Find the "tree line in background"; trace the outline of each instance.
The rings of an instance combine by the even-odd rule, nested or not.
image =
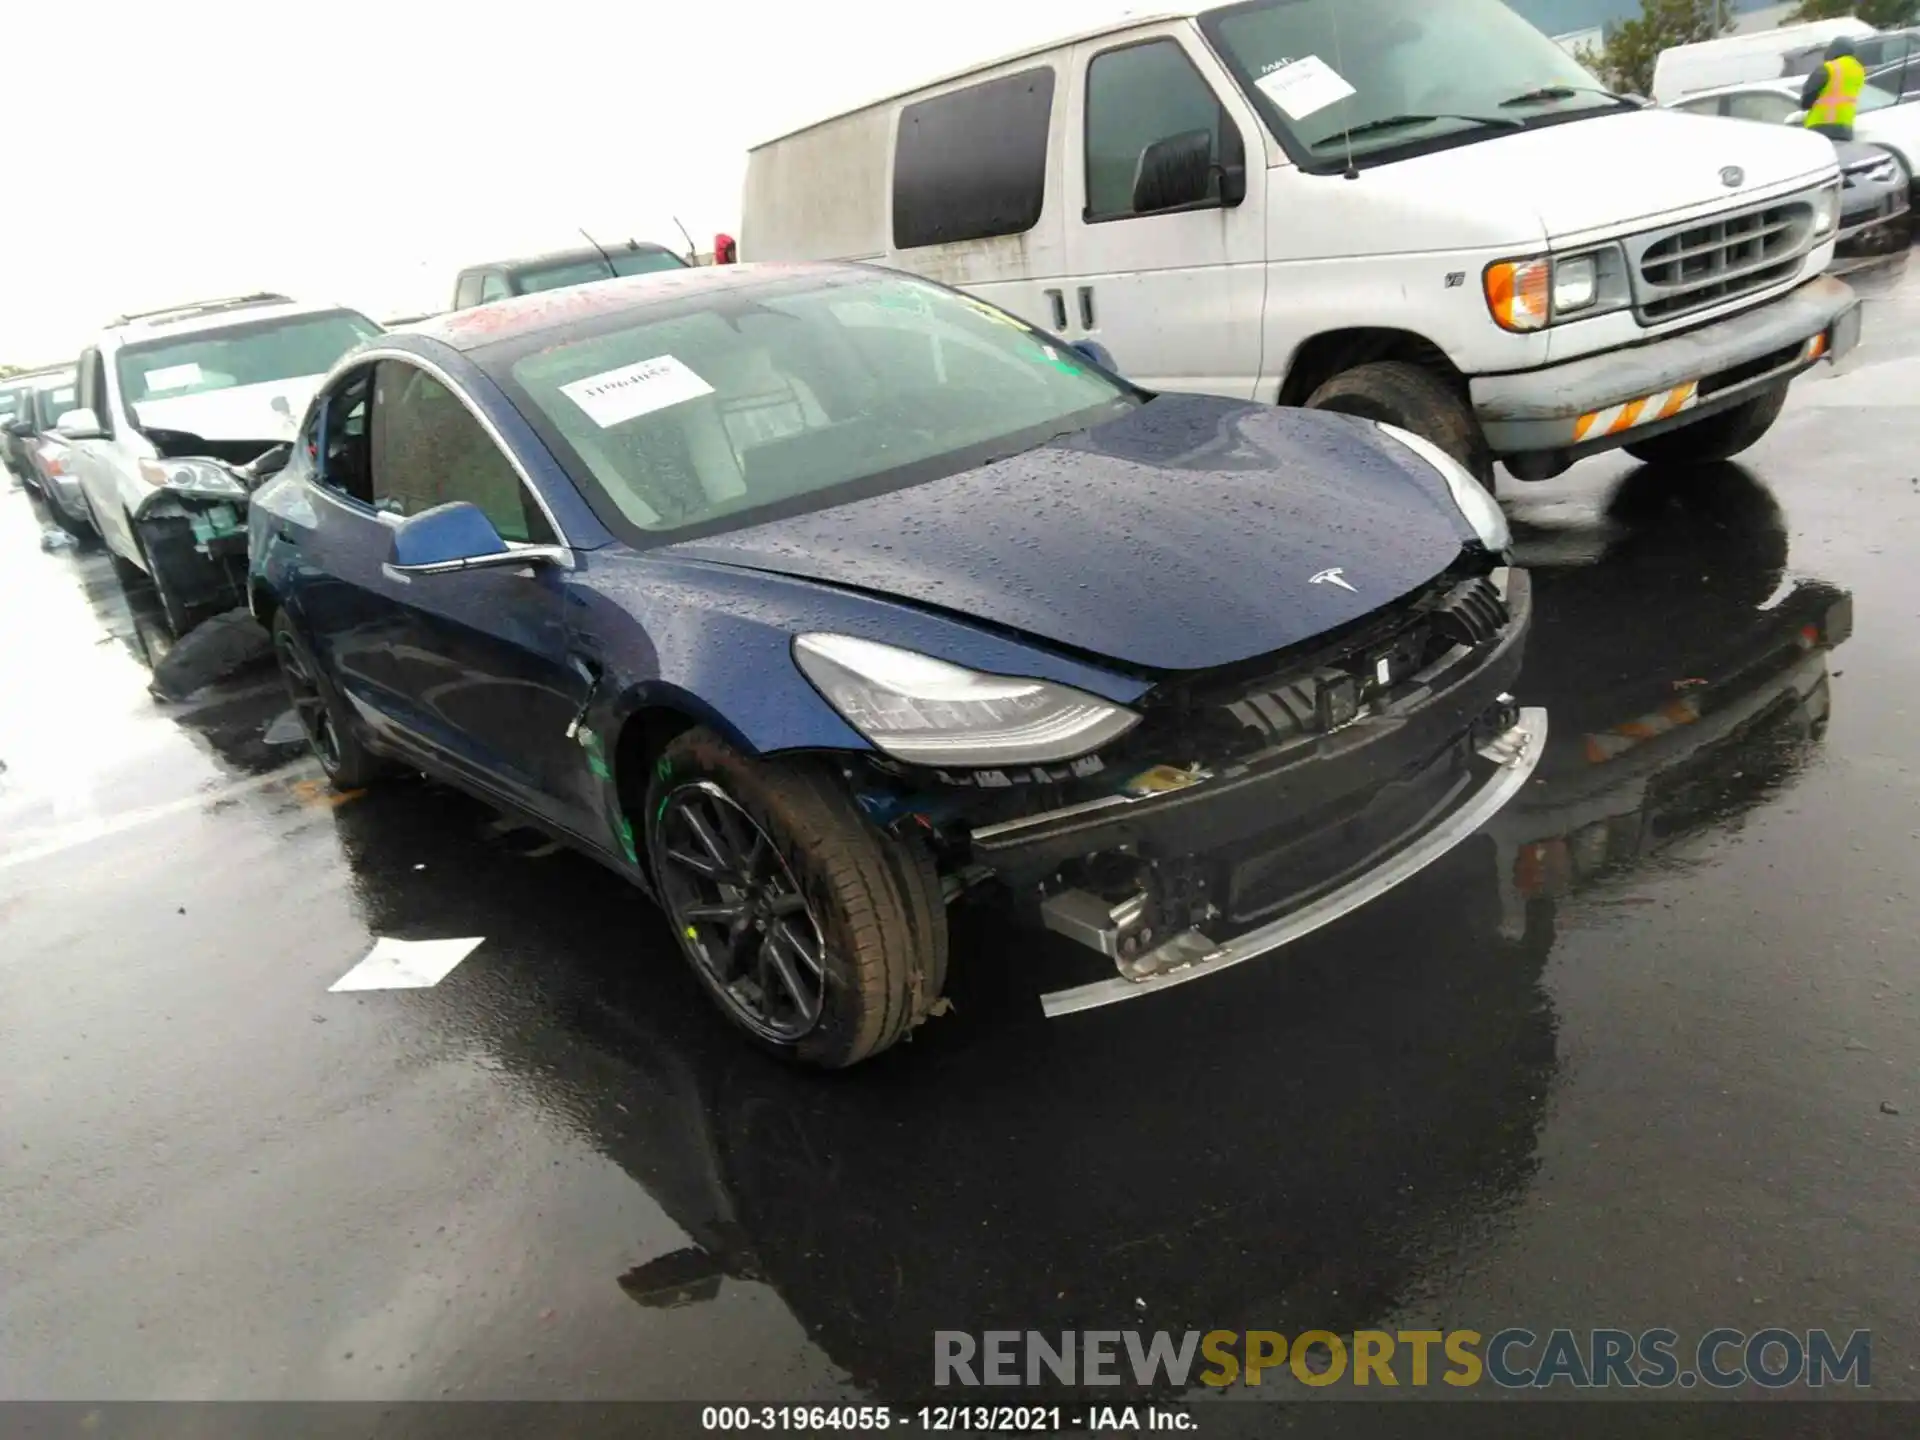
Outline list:
[[[1661,51],[1672,46],[1717,38],[1732,29],[1733,18],[1724,0],[1642,0],[1642,15],[1608,28],[1601,51],[1585,50],[1578,55],[1582,62],[1614,88],[1630,93],[1650,95],[1655,62]],[[1802,0],[1786,19],[1790,23],[1854,16],[1877,29],[1899,28],[1920,21],[1920,0]]]

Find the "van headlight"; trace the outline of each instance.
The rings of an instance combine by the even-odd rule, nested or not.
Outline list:
[[[1128,732],[1141,718],[1135,712],[1053,682],[977,672],[904,649],[844,635],[815,633],[798,636],[793,645],[796,664],[834,709],[876,748],[897,759],[923,765],[990,768],[1006,765],[1054,763],[1084,756]]]
[[[1425,438],[1388,424],[1376,422],[1380,431],[1426,462],[1442,475],[1457,507],[1469,523],[1479,540],[1490,552],[1503,553],[1511,547],[1512,539],[1509,524],[1495,497],[1458,461]]]
[[[1585,318],[1626,307],[1632,301],[1623,251],[1616,244],[1562,256],[1542,255],[1489,264],[1483,276],[1485,299],[1493,319],[1506,330],[1522,333],[1536,331],[1556,323]]]

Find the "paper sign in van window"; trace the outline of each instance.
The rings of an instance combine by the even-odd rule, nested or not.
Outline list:
[[[202,372],[197,363],[188,362],[181,364],[158,368],[147,372],[145,379],[148,394],[154,394],[164,391],[184,389],[202,383]]]
[[[1355,88],[1317,56],[1309,56],[1295,61],[1259,78],[1255,85],[1290,118],[1300,120],[1356,94]]]
[[[660,356],[562,385],[561,391],[603,430],[643,415],[714,393],[713,387],[687,366],[672,356]]]

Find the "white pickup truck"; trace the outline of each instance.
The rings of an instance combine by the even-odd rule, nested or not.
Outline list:
[[[819,123],[751,151],[743,203],[743,260],[866,259],[972,290],[1072,342],[1095,347],[1142,386],[1347,410],[1425,434],[1490,481],[1496,458],[1522,479],[1548,478],[1585,455],[1621,446],[1647,461],[1717,461],[1747,448],[1774,423],[1793,377],[1858,342],[1859,305],[1847,285],[1824,274],[1833,255],[1841,183],[1831,143],[1817,135],[1675,115],[1604,91],[1588,71],[1498,0],[1257,0],[1127,17]]]

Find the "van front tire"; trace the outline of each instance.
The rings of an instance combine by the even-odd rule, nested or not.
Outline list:
[[[1330,410],[1397,426],[1432,442],[1467,468],[1490,492],[1493,487],[1493,459],[1477,421],[1464,396],[1442,378],[1417,365],[1399,361],[1377,361],[1354,367],[1327,380],[1307,398],[1307,408]]]
[[[1787,399],[1788,387],[1783,384],[1741,404],[1694,423],[1625,447],[1627,453],[1645,463],[1668,465],[1704,465],[1728,460],[1756,444],[1775,424]]]

